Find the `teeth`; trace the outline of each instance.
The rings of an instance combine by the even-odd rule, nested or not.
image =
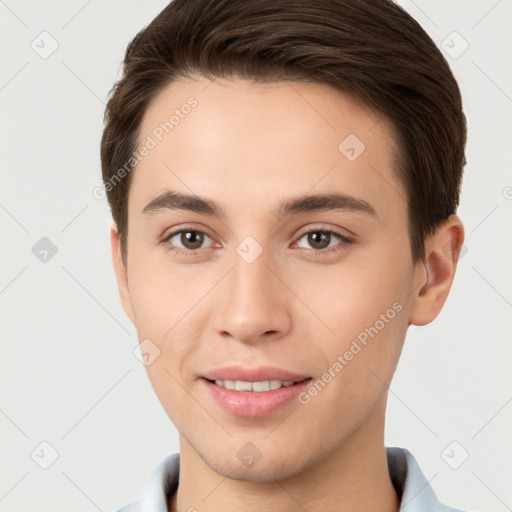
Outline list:
[[[279,389],[281,386],[281,381],[273,380],[271,380],[270,383],[270,389],[272,390]]]
[[[217,381],[215,382],[220,382],[224,384],[218,384],[225,387],[226,389],[231,390],[235,390],[235,385],[236,385],[234,380],[226,380],[222,381]]]
[[[252,390],[257,392],[268,391],[270,390],[270,381],[263,381],[261,382],[254,382],[251,387],[252,387]]]
[[[238,391],[251,391],[252,389],[252,383],[244,381],[235,381],[235,390]]]
[[[221,387],[223,387],[229,390],[244,391],[248,391],[261,392],[278,389],[282,387],[287,387],[293,385],[295,381],[282,381],[276,380],[253,382],[244,381],[224,380],[215,380],[215,384]]]

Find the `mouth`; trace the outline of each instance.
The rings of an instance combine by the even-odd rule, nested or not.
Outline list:
[[[233,379],[216,379],[203,377],[199,380],[204,384],[206,393],[218,405],[226,412],[231,415],[249,418],[257,418],[270,416],[287,407],[299,406],[298,395],[310,385],[311,377],[298,376],[294,379],[243,380]]]

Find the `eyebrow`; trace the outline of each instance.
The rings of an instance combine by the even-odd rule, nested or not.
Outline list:
[[[290,198],[280,205],[275,213],[279,218],[287,215],[307,212],[336,210],[358,212],[377,217],[376,211],[370,203],[350,195],[338,193],[330,193],[328,194],[319,194]],[[142,210],[142,214],[150,214],[168,210],[186,210],[220,218],[225,218],[225,210],[214,201],[196,196],[173,191],[166,191],[150,201]]]
[[[208,215],[220,217],[221,218],[225,216],[224,210],[213,201],[194,195],[190,195],[172,191],[166,191],[149,202],[142,210],[142,214],[149,214],[169,209],[174,210],[178,209],[191,211]]]

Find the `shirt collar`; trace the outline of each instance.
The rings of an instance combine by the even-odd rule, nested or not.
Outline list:
[[[392,447],[386,449],[390,476],[394,486],[401,498],[400,512],[462,512],[442,504],[436,496],[433,489],[420,468],[415,458],[408,450],[402,448]]]
[[[408,450],[393,447],[386,449],[389,470],[392,481],[398,493],[402,496],[401,501],[400,512],[461,512],[440,503],[414,457]],[[167,512],[167,499],[177,490],[179,475],[179,454],[173,454],[166,457],[150,475],[145,482],[139,500],[119,510],[118,512]]]

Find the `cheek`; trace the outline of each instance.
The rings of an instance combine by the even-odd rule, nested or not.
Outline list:
[[[199,303],[206,290],[201,287],[192,287],[187,281],[172,273],[162,273],[154,266],[141,270],[131,284],[131,293],[138,337],[142,343],[148,343],[159,356],[145,368],[153,388],[164,409],[173,423],[180,428],[182,419],[177,411],[187,411],[190,407],[190,396],[187,391],[196,368],[192,368],[194,356],[198,351],[202,322],[198,321],[198,316],[203,311]]]
[[[315,337],[316,349],[321,351],[319,373],[315,384],[306,390],[301,402],[306,407],[310,421],[316,424],[320,433],[325,425],[339,424],[341,435],[360,423],[374,408],[386,391],[398,361],[407,329],[407,298],[408,287],[406,281],[397,281],[396,277],[387,273],[367,268],[365,273],[332,274],[329,281],[324,282],[311,276],[304,282],[302,290],[297,293],[308,294],[310,308],[315,311],[333,332],[322,329],[327,334]],[[325,291],[325,284],[329,284],[329,292]]]
[[[191,273],[191,267],[185,268],[170,264],[165,258],[157,257],[151,258],[149,252],[137,251],[136,248],[129,254],[131,259],[128,263],[128,281],[130,296],[136,320],[136,327],[143,335],[148,336],[152,335],[163,339],[187,314],[200,299],[202,288],[199,284],[200,279]]]
[[[319,326],[324,325],[326,334],[331,339],[346,339],[354,337],[363,329],[372,325],[397,302],[404,305],[412,281],[404,277],[404,273],[378,263],[376,257],[374,261],[361,261],[329,266],[312,266],[302,272],[294,272],[285,278],[296,294],[315,317]],[[391,311],[390,315],[394,316],[395,311]],[[388,261],[395,261],[391,257]]]
[[[412,282],[402,270],[398,272],[393,270],[397,262],[395,257],[387,267],[375,260],[362,262],[349,266],[311,271],[295,283],[297,292],[317,318],[312,318],[319,330],[315,339],[316,349],[321,351],[321,360],[324,367],[327,384],[324,398],[317,401],[319,405],[324,399],[328,402],[344,404],[340,410],[345,410],[355,404],[370,403],[378,397],[392,377],[401,351],[407,328],[408,293]],[[407,268],[408,261],[401,261],[402,269]],[[305,330],[310,329],[305,322],[301,327]],[[331,413],[337,414],[335,407]]]
[[[211,299],[208,295],[219,278],[206,270],[201,271],[191,265],[178,266],[160,258],[150,259],[146,253],[139,256],[134,250],[129,266],[129,289],[138,337],[141,342],[148,339],[156,346],[159,356],[154,363],[146,368],[149,376],[158,394],[160,387],[166,395],[172,392],[169,384],[173,377],[185,385],[183,375],[188,379],[193,375],[189,367],[199,349],[200,341],[205,336],[201,334],[207,322],[211,308]]]

